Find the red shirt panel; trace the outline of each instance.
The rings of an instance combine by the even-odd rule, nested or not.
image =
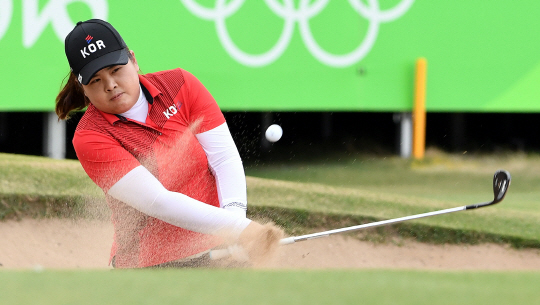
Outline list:
[[[206,154],[194,135],[222,125],[225,120],[216,102],[206,88],[190,73],[181,69],[177,69],[138,76],[150,104],[148,116],[145,124],[121,117],[101,112],[91,104],[77,126],[73,142],[78,157],[83,167],[91,179],[105,192],[127,173],[139,165],[145,166],[170,191],[179,192],[205,203],[220,207],[214,178],[209,169]],[[106,195],[111,211],[115,228],[115,240],[110,257],[115,256],[116,267],[142,267],[154,265],[189,256],[211,248],[219,243],[216,238],[177,227],[139,212],[125,204]]]

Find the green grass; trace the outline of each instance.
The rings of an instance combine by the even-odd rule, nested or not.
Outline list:
[[[425,227],[415,234],[431,234],[427,228],[452,231],[460,235],[478,232],[492,235],[491,241],[496,241],[497,237],[516,239],[516,245],[523,244],[519,239],[531,241],[538,248],[540,237],[540,205],[538,201],[540,193],[540,157],[515,154],[508,156],[457,156],[437,153],[427,156],[424,161],[411,161],[396,157],[378,158],[361,156],[356,158],[305,163],[288,163],[251,167],[246,170],[251,179],[248,190],[250,204],[297,209],[328,214],[363,216],[371,220],[388,219],[493,200],[492,180],[494,171],[502,168],[512,172],[512,183],[505,200],[498,205],[478,210],[460,212],[422,219],[410,222]],[[428,237],[418,239],[448,242],[448,237]]]
[[[98,196],[100,191],[91,181],[85,173],[80,164],[77,160],[57,160],[40,157],[0,153],[0,193],[5,194],[16,194],[50,196],[78,196],[89,195]]]
[[[477,304],[505,305],[512,304],[538,304],[540,300],[537,284],[540,280],[540,273],[524,272],[432,272],[379,270],[285,271],[243,270],[137,270],[115,271],[64,271],[22,272],[8,271],[0,272],[0,292],[2,304],[55,304],[120,304],[251,304],[379,304],[412,304],[416,305]]]
[[[27,216],[36,217],[49,217],[79,215],[84,215],[83,206],[85,202],[92,202],[103,207],[103,193],[88,177],[77,160],[56,160],[40,157],[0,153],[0,219],[19,218]]]
[[[537,156],[481,157],[461,157],[438,154],[420,162],[391,158],[358,157],[331,162],[291,163],[247,168],[250,216],[272,219],[292,232],[345,226],[491,200],[491,184],[493,171],[503,167],[512,173],[513,181],[506,199],[501,204],[488,208],[433,217],[375,230],[379,234],[398,234],[429,242],[506,242],[518,246],[540,247],[540,209],[536,202],[540,195],[540,160]],[[20,271],[0,269],[0,304],[222,304],[427,304],[432,305],[455,304],[540,304],[539,272],[437,272],[393,270],[122,270]],[[88,178],[77,161],[60,161],[37,157],[0,154],[0,219],[27,217],[85,216],[92,206],[104,207],[103,194]]]
[[[398,234],[426,242],[453,243],[504,242],[519,247],[540,247],[540,205],[536,202],[540,195],[540,157],[514,154],[510,156],[476,156],[466,157],[438,153],[429,155],[424,161],[413,161],[397,158],[362,156],[329,162],[291,163],[252,167],[247,168],[248,196],[250,206],[249,217],[270,219],[283,226],[292,234],[301,233],[320,228],[334,228],[379,220],[405,216],[488,201],[493,198],[492,185],[492,175],[497,169],[504,168],[512,173],[512,184],[505,200],[500,204],[487,208],[419,219],[394,226],[386,231],[372,231],[378,234]],[[59,161],[40,157],[0,154],[0,219],[29,216],[50,216],[83,215],[93,207],[104,207],[103,194],[86,175],[78,161],[70,160]]]
[[[538,186],[540,182],[540,156],[534,155],[530,156],[515,154],[504,156],[473,156],[449,155],[437,153],[427,156],[424,161],[413,161],[396,157],[378,157],[362,156],[305,163],[279,163],[274,165],[258,166],[252,166],[245,171],[251,176],[297,182],[317,183],[334,186],[369,190],[376,193],[384,193],[418,197],[439,201],[485,201],[492,197],[491,184],[492,174],[497,170],[502,168],[511,172],[513,180],[511,191],[508,198],[514,198],[512,209],[522,209],[526,211],[533,209],[538,210],[537,198],[540,193]]]

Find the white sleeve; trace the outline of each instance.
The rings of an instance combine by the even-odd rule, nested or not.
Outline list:
[[[114,198],[121,201],[146,214],[176,226],[200,233],[224,236],[232,238],[237,238],[240,234],[249,224],[251,220],[229,211],[206,204],[180,193],[168,191],[144,166],[138,166],[132,170],[123,177],[109,189],[108,194]]]
[[[211,130],[195,135],[206,153],[210,168],[215,177],[220,204],[222,208],[246,216],[247,204],[247,195],[245,174],[242,162],[236,146],[228,128],[227,123],[223,124]]]

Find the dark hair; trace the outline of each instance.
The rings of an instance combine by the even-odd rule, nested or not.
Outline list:
[[[67,81],[59,93],[56,98],[56,104],[55,111],[58,116],[60,120],[65,120],[70,118],[71,112],[81,110],[85,108],[90,104],[90,100],[84,95],[84,91],[82,85],[78,81],[75,75],[71,72],[69,72]],[[130,52],[128,48],[125,49],[128,51],[128,56],[131,61],[133,61],[133,57]]]
[[[82,110],[89,105],[90,101],[85,95],[82,87],[73,73],[69,72],[68,78],[67,82],[59,93],[56,98],[56,104],[55,111],[61,121],[69,118],[72,111]]]

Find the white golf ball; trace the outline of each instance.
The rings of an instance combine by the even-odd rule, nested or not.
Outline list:
[[[278,141],[281,137],[283,133],[283,132],[282,128],[278,125],[276,124],[272,124],[274,125],[269,126],[265,133],[266,139],[270,142],[274,142]]]

